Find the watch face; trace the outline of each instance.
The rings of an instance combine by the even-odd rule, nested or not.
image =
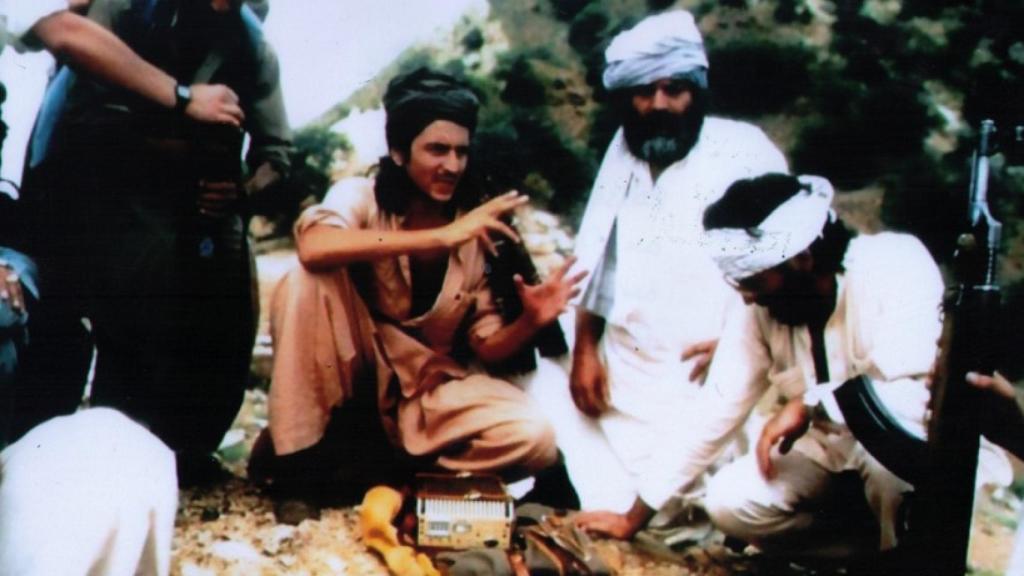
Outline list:
[[[191,91],[189,87],[184,85],[178,84],[175,89],[175,109],[179,112],[184,112],[191,100]]]

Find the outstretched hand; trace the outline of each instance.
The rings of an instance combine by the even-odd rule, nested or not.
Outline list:
[[[1018,404],[1013,384],[999,372],[994,372],[992,377],[975,372],[969,372],[966,376],[967,381],[972,385],[985,391],[985,397],[982,402],[983,409],[988,416],[980,420],[982,433],[989,440],[1009,451],[1019,458],[1024,458],[1024,409]]]
[[[517,274],[513,277],[516,289],[523,306],[523,313],[535,327],[543,327],[556,320],[566,309],[569,302],[580,293],[579,284],[586,275],[586,271],[581,271],[571,276],[566,276],[569,270],[576,261],[575,257],[570,257],[544,281],[536,285],[527,285],[521,275]]]
[[[771,457],[771,451],[775,444],[780,442],[779,451],[783,455],[789,452],[796,440],[806,432],[810,424],[810,416],[802,398],[794,398],[789,401],[765,426],[759,439],[756,452],[759,469],[764,477],[770,480],[775,476],[775,472]]]
[[[1010,400],[1015,399],[1015,393],[1013,385],[1000,373],[996,372],[991,376],[984,375],[976,372],[969,372],[966,376],[966,380],[975,387],[985,390],[990,390],[996,394]]]
[[[184,113],[194,120],[205,123],[224,124],[240,127],[245,117],[239,103],[239,97],[232,89],[224,85],[195,84],[191,86],[191,99]]]
[[[696,343],[686,348],[683,352],[681,358],[684,362],[694,357],[695,361],[689,377],[691,382],[700,381],[702,384],[706,377],[718,343],[717,338]]]
[[[503,235],[517,243],[521,241],[518,235],[513,228],[501,220],[501,217],[528,202],[528,197],[520,194],[515,190],[493,198],[455,220],[441,229],[442,239],[445,246],[450,249],[455,248],[471,240],[477,239],[483,243],[486,249],[494,255],[497,255],[497,249],[489,235],[492,231]]]
[[[627,515],[606,511],[591,511],[589,512],[580,512],[573,517],[573,522],[580,528],[589,533],[621,540],[631,540],[640,527],[633,526]]]

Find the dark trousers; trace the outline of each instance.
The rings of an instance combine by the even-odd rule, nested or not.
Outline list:
[[[43,330],[50,335],[50,349],[75,346],[70,338],[83,317],[89,320],[97,354],[92,393],[92,404],[115,407],[141,422],[177,452],[207,453],[215,450],[236,415],[244,396],[256,327],[250,251],[244,221],[237,213],[217,220],[200,216],[195,204],[199,177],[191,164],[143,149],[115,146],[111,149],[66,154],[25,181],[34,221],[32,246],[38,256],[44,292],[49,295]],[[71,398],[79,398],[84,374],[77,379],[57,376],[67,366],[49,365],[44,364],[22,383],[21,403],[36,421],[66,411]]]

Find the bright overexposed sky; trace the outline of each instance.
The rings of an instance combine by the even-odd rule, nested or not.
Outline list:
[[[277,50],[281,64],[281,77],[287,111],[292,125],[298,127],[315,118],[356,90],[410,45],[436,38],[445,33],[468,11],[486,15],[488,0],[271,0],[270,14],[264,27],[267,37]],[[50,59],[45,55],[16,55],[12,49],[4,49],[0,59],[0,79],[7,85],[8,99],[3,108],[3,118],[11,128],[4,146],[2,173],[4,178],[19,180],[24,149],[46,80]]]
[[[377,72],[412,44],[432,39],[448,30],[469,10],[486,14],[487,0],[271,0],[271,10],[265,26],[266,34],[279,53],[282,63],[282,84],[290,120],[294,126],[299,126],[313,119],[375,76]]]

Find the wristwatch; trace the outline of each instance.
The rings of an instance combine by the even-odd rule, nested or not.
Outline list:
[[[182,114],[185,111],[192,99],[192,95],[190,87],[178,83],[175,88],[175,103],[174,110]]]

